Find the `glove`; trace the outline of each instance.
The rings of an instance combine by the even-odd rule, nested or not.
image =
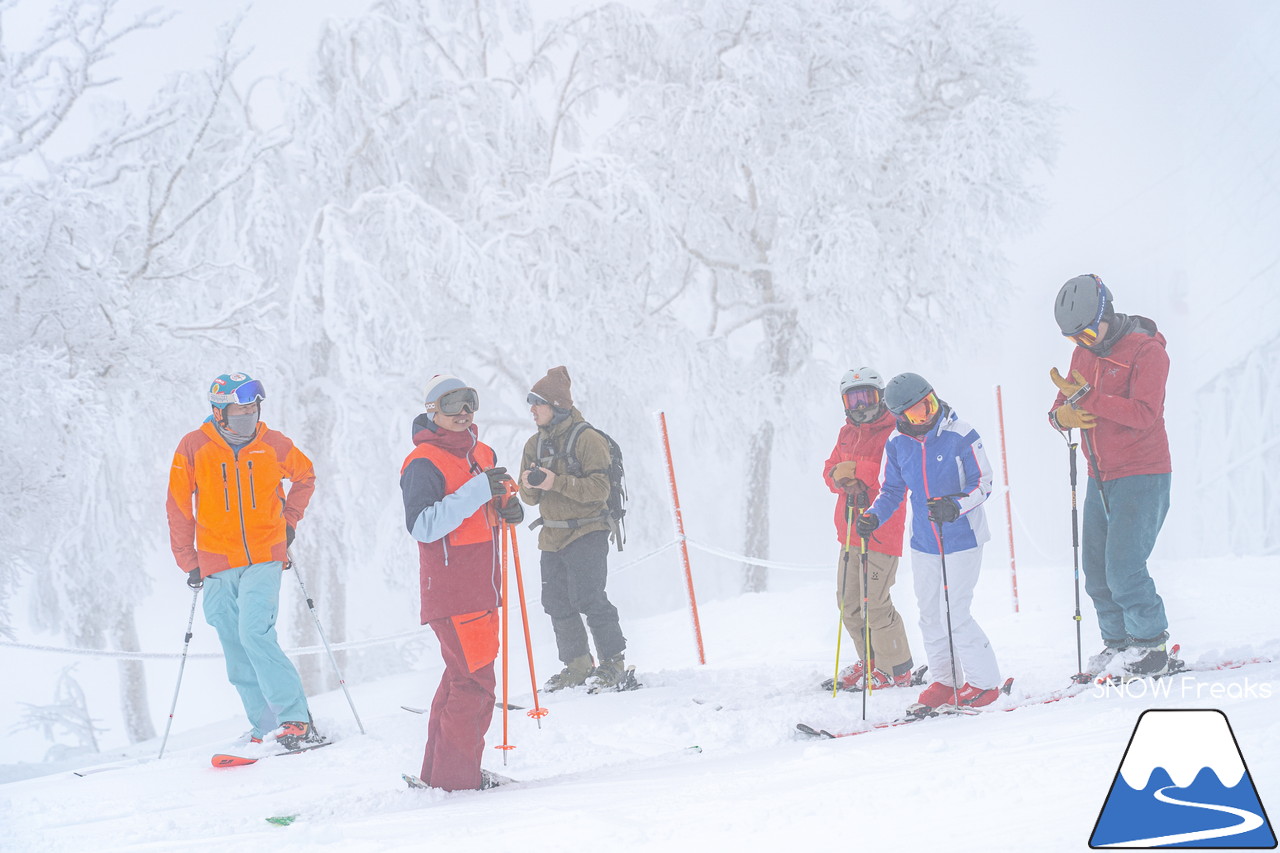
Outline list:
[[[295,531],[294,526],[286,525],[286,547],[291,546],[295,538]]]
[[[880,525],[880,520],[876,515],[868,512],[865,512],[856,518],[855,528],[860,538],[868,538]]]
[[[507,523],[512,525],[516,525],[522,522],[524,518],[524,513],[522,505],[516,497],[512,497],[507,500],[505,504],[499,504],[497,508],[497,512],[500,518]]]
[[[1096,416],[1084,409],[1076,408],[1064,403],[1051,415],[1055,424],[1060,430],[1075,428],[1083,430],[1090,429],[1096,426]]]
[[[484,471],[485,476],[488,478],[491,494],[495,497],[506,495],[508,490],[503,481],[514,482],[508,474],[506,467],[495,467]]]
[[[856,463],[851,461],[844,461],[835,465],[831,472],[831,477],[836,484],[844,487],[847,483],[856,479]]]
[[[198,589],[202,588],[203,583],[200,571],[198,567],[187,573],[187,578],[186,582],[189,587],[193,589]]]
[[[1077,370],[1072,370],[1072,380],[1064,379],[1055,366],[1050,372],[1050,378],[1058,388],[1065,396],[1069,397],[1078,392],[1088,383],[1084,376]]]
[[[949,523],[956,520],[961,512],[958,503],[953,497],[938,497],[927,500],[930,520],[937,524]]]

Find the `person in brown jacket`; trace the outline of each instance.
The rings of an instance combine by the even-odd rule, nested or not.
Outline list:
[[[570,376],[564,366],[555,367],[533,385],[527,399],[538,431],[526,441],[522,455],[519,495],[525,503],[538,507],[542,516],[530,526],[541,527],[538,546],[541,552],[542,606],[551,618],[559,655],[566,668],[546,681],[545,690],[552,691],[582,685],[591,679],[593,689],[626,689],[632,679],[623,660],[626,641],[619,624],[618,612],[605,593],[610,529],[606,504],[611,489],[609,478],[610,450],[604,437],[588,425],[573,404]],[[594,664],[588,648],[587,626],[594,640],[599,665]]]

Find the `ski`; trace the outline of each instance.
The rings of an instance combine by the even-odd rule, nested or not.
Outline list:
[[[918,686],[924,683],[928,665],[926,664],[919,667],[912,672],[912,677],[908,686]],[[863,692],[865,688],[862,685],[850,687],[843,687],[839,688],[840,692],[855,693],[855,694]],[[828,692],[834,689],[834,679],[828,679],[822,683],[821,687],[824,692]],[[893,685],[873,689],[872,693],[879,692],[886,690],[894,689],[897,685]]]
[[[213,767],[218,768],[236,767],[254,764],[264,758],[286,755],[291,755],[309,751],[330,745],[333,741],[329,740],[314,743],[310,743],[292,750],[283,749],[279,751],[257,756],[248,756],[220,753],[212,756],[211,761]]]
[[[907,708],[903,717],[889,721],[873,724],[867,728],[844,732],[832,732],[825,729],[816,728],[804,723],[797,723],[796,731],[806,736],[830,739],[854,736],[876,730],[906,725],[943,716],[974,716],[986,713],[983,709],[960,706],[945,705],[934,708],[918,703],[914,703]],[[1011,690],[1014,679],[1010,677],[998,689],[1007,696]],[[1019,705],[1011,707],[991,710],[1012,710]]]
[[[1175,645],[1170,649],[1168,669],[1164,672],[1150,676],[1138,675],[1112,674],[1099,673],[1091,677],[1097,680],[1091,682],[1103,686],[1124,684],[1144,678],[1160,679],[1168,676],[1199,672],[1210,672],[1241,668],[1247,666],[1274,662],[1272,658],[1263,656],[1240,659],[1230,659],[1213,664],[1191,665],[1177,657],[1181,645]]]
[[[405,705],[401,705],[401,709],[417,714],[424,715],[430,713],[430,708],[425,708]],[[507,703],[506,710],[525,710],[525,706],[521,706],[513,703]],[[500,700],[494,704],[496,708],[502,708],[503,704]]]

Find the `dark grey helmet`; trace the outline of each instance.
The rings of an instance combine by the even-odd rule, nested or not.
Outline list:
[[[1066,282],[1060,289],[1054,304],[1054,315],[1063,335],[1068,336],[1079,334],[1083,330],[1114,313],[1111,293],[1097,275],[1088,274],[1074,277]]]
[[[884,400],[886,405],[895,416],[901,416],[906,410],[920,401],[933,391],[931,384],[922,377],[914,373],[901,373],[889,381],[884,393]]]

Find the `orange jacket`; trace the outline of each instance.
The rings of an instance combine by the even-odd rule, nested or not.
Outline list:
[[[179,567],[186,573],[199,566],[202,578],[230,568],[286,559],[286,526],[297,527],[314,490],[313,464],[286,436],[259,423],[255,437],[235,452],[210,421],[181,439],[171,466],[167,506],[172,551]],[[281,481],[292,481],[287,496]]]

